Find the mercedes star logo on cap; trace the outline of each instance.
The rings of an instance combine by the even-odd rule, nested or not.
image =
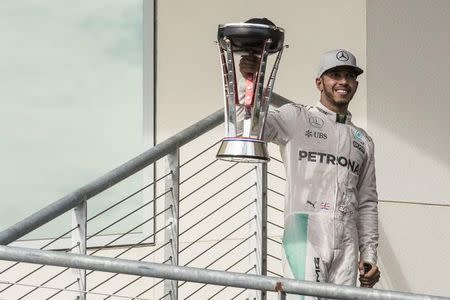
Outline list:
[[[341,61],[347,61],[349,60],[349,56],[348,53],[347,53],[344,51],[340,51],[336,54],[336,58]]]

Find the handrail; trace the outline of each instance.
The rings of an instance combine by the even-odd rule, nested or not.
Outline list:
[[[100,193],[155,162],[175,149],[182,146],[219,125],[224,121],[224,116],[223,109],[219,110],[155,146],[91,182],[41,209],[35,213],[0,232],[0,245],[6,245],[20,238],[50,221]],[[290,102],[290,101],[274,93],[271,101],[274,106],[280,106]]]
[[[449,299],[445,297],[365,288],[361,288],[309,281],[303,281],[273,277],[203,269],[129,260],[49,251],[7,246],[0,246],[0,260],[16,261],[41,264],[79,269],[84,269],[125,274],[195,282],[267,291],[340,299],[388,299],[392,300]]]

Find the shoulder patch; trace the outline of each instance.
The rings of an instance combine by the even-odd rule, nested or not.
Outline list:
[[[373,141],[372,139],[364,129],[354,126],[352,130],[353,136],[355,139],[356,140],[364,142],[373,143]]]

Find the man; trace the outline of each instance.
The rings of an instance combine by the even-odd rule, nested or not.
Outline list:
[[[268,114],[264,138],[279,145],[287,176],[285,216],[285,227],[283,239],[284,256],[283,265],[285,276],[297,279],[348,285],[356,285],[357,275],[359,270],[361,286],[372,287],[379,281],[380,273],[377,264],[378,228],[378,216],[374,158],[374,143],[366,132],[352,123],[348,107],[358,87],[357,77],[364,72],[357,65],[354,55],[343,49],[328,51],[322,55],[315,84],[320,93],[320,101],[315,107],[296,104],[288,104]],[[240,62],[240,70],[245,78],[251,78],[258,68],[259,58],[255,56],[243,55]]]

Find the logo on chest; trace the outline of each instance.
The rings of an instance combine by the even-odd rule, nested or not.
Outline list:
[[[327,139],[327,134],[325,133],[316,131],[306,130],[305,132],[305,136],[309,138],[313,138],[312,137],[320,139]]]
[[[310,125],[316,128],[322,128],[324,124],[324,120],[318,117],[314,116],[310,117],[309,116],[309,121]]]
[[[336,156],[332,154],[327,153],[299,150],[299,161],[306,160],[307,162],[311,162],[330,165],[337,165],[348,169],[355,174],[359,175],[360,170],[360,166],[358,162],[346,157],[342,156]]]

